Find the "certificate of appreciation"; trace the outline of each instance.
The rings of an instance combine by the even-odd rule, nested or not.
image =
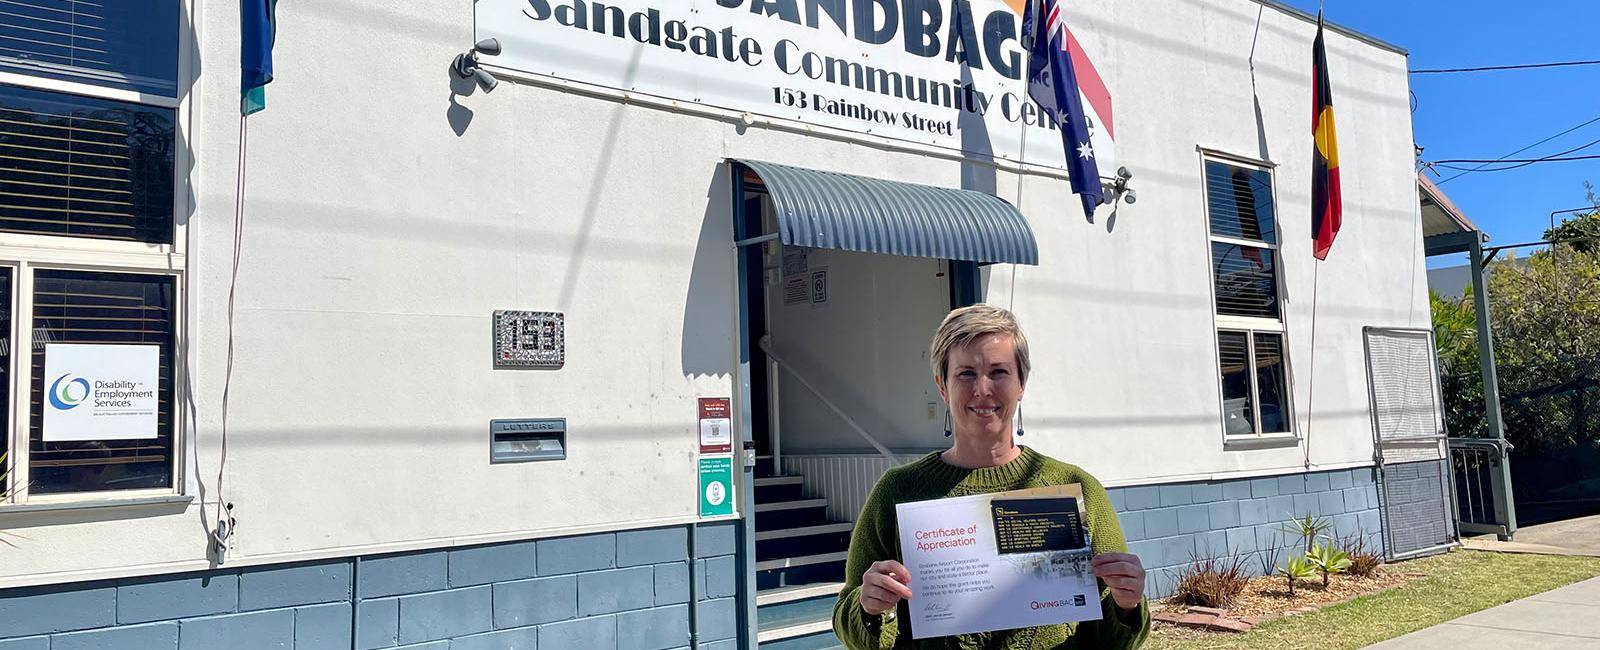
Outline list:
[[[909,607],[913,637],[917,639],[1100,619],[1101,609],[1098,584],[1090,568],[1092,553],[1083,507],[1080,485],[1065,486],[897,504],[898,528],[904,564],[912,575]]]

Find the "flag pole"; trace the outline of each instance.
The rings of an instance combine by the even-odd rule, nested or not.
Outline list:
[[[1304,438],[1304,468],[1308,473],[1311,467],[1310,454],[1310,434],[1312,429],[1315,375],[1318,287],[1318,282],[1322,260],[1314,261],[1312,302],[1311,311],[1311,336],[1310,365],[1308,383],[1308,395],[1306,407],[1307,423]]]
[[[1017,180],[1016,184],[1017,210],[1023,210],[1024,183],[1026,170],[1026,147],[1028,126],[1025,120],[1019,119],[1020,139],[1016,176]],[[1007,309],[1014,310],[1015,294],[1019,265],[1014,262],[1010,265],[1012,270]],[[1026,28],[1026,20],[1031,14],[1037,20],[1037,12],[1033,11],[1034,5],[1038,0],[1026,0],[1023,19]],[[1031,53],[1033,33],[1023,35],[1026,40],[1024,50]],[[1025,67],[1022,97],[1028,97]]]

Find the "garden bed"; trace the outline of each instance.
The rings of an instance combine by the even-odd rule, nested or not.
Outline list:
[[[1512,554],[1457,550],[1446,554],[1384,566],[1369,583],[1350,576],[1334,576],[1329,590],[1320,590],[1320,579],[1297,585],[1295,599],[1289,599],[1279,577],[1275,586],[1265,579],[1253,579],[1246,592],[1229,611],[1247,617],[1240,608],[1282,609],[1275,613],[1262,613],[1259,626],[1243,634],[1156,624],[1144,647],[1153,650],[1175,650],[1229,648],[1359,648],[1514,600],[1600,575],[1600,558]],[[1299,608],[1304,612],[1285,615]]]

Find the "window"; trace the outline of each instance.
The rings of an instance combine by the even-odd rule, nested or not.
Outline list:
[[[39,270],[34,274],[31,372],[29,490],[34,494],[170,487],[172,479],[174,446],[172,433],[173,285],[171,277],[70,271]],[[62,344],[87,344],[122,350],[135,346],[154,346],[157,378],[154,437],[138,432],[111,431],[104,440],[45,441],[44,418],[47,383],[57,380],[46,372],[47,355]],[[89,393],[94,398],[102,392],[97,381]]]
[[[73,502],[117,497],[170,495],[182,489],[182,424],[174,405],[181,401],[182,370],[176,345],[187,250],[176,216],[187,209],[184,103],[190,38],[184,22],[190,0],[0,0],[0,291],[0,480],[0,509],[7,504]]]
[[[173,242],[175,110],[8,86],[0,86],[0,231],[123,240],[168,244]]]
[[[1280,296],[1279,251],[1271,170],[1209,159],[1204,162],[1208,225],[1214,289],[1218,355],[1224,432],[1229,437],[1291,433],[1285,335]]]
[[[177,97],[180,3],[175,0],[7,0],[0,3],[0,70],[44,78],[77,82],[172,97]]]

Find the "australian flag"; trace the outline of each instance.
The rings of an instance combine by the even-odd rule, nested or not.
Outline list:
[[[1061,0],[1029,0],[1025,14],[1023,30],[1028,39],[1029,63],[1028,68],[1029,94],[1060,127],[1072,189],[1082,200],[1086,216],[1092,219],[1095,207],[1103,201],[1103,191],[1077,76],[1068,48]]]

